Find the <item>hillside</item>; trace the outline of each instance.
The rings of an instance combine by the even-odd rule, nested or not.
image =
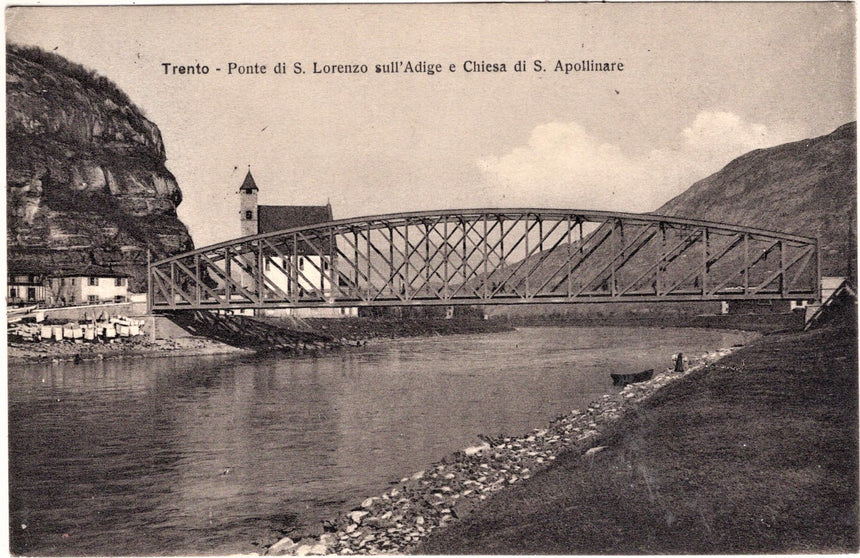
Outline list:
[[[824,275],[856,276],[856,229],[857,225],[856,202],[856,121],[840,127],[828,135],[750,152],[734,160],[717,173],[695,183],[687,190],[656,210],[655,214],[699,219],[737,224],[819,238],[821,243],[822,271]]]
[[[183,197],[175,179],[165,165],[166,155],[160,132],[114,84],[84,67],[38,49],[7,45],[6,70],[7,113],[7,258],[11,271],[72,270],[91,263],[131,273],[133,290],[144,291],[147,249],[157,258],[194,248],[187,230],[175,214]]]
[[[856,122],[841,126],[829,135],[753,151],[735,159],[718,172],[692,185],[689,189],[657,209],[653,214],[739,225],[820,238],[821,245],[822,275],[851,276],[856,282]],[[517,307],[498,307],[490,310],[489,314],[526,315],[562,313],[567,314],[614,314],[644,311],[689,313],[712,312],[718,308],[709,303],[662,305],[652,308],[638,304],[616,304],[572,305],[570,306],[532,305]],[[565,261],[566,246],[562,245],[546,257],[544,263],[532,268],[535,283],[540,284],[543,277]],[[598,254],[594,261],[595,269],[608,262],[607,256]],[[628,268],[634,275],[643,268],[634,262]],[[537,264],[543,254],[537,254],[529,258]],[[521,276],[531,266],[527,264],[522,267]],[[591,238],[600,234],[599,228]],[[586,247],[591,240],[586,236]]]

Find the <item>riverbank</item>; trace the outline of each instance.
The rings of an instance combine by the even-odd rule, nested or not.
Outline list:
[[[317,318],[310,318],[302,320],[312,331],[339,340],[362,343],[375,339],[468,334],[499,333],[513,331],[515,327],[503,321],[472,318],[455,318],[450,319],[434,318],[409,318],[395,319],[373,318],[355,318],[336,320]]]
[[[251,351],[201,337],[187,337],[172,339],[159,339],[154,341],[140,337],[138,338],[116,340],[112,342],[75,342],[70,340],[45,342],[8,342],[7,347],[7,362],[11,365],[18,364],[111,359],[124,358],[197,356],[250,353]]]
[[[646,314],[622,313],[606,315],[570,315],[558,313],[548,313],[543,315],[503,316],[495,316],[490,319],[509,324],[514,327],[537,327],[549,325],[560,327],[585,327],[608,326],[645,327],[684,327],[704,329],[726,329],[752,331],[767,333],[802,331],[805,325],[805,312],[800,310],[789,313],[729,314],[680,314],[676,315],[662,314]]]
[[[273,318],[253,318],[255,324],[266,329],[267,336],[276,339],[282,345],[274,348],[267,346],[268,339],[258,335],[255,345],[244,343],[235,334],[212,331],[213,338],[201,335],[152,340],[149,335],[133,338],[117,338],[109,342],[76,340],[25,342],[11,341],[7,344],[9,364],[14,364],[119,358],[161,357],[168,356],[201,356],[223,354],[246,353],[268,350],[276,350],[298,354],[335,349],[339,347],[363,345],[374,340],[406,337],[485,333],[496,333],[513,330],[508,324],[475,319],[403,319],[399,320],[364,318],[331,319],[315,318],[292,320]],[[245,320],[253,320],[249,317],[237,317]]]
[[[858,549],[858,459],[857,326],[842,325],[816,331],[769,336],[661,390],[605,429],[588,452],[581,446],[559,456],[554,465],[523,484],[498,493],[465,518],[435,532],[419,546],[404,548],[423,554],[618,554],[855,553]]]
[[[650,381],[630,385],[602,397],[583,410],[576,410],[558,418],[547,427],[519,437],[511,436],[482,437],[482,443],[462,450],[429,467],[402,480],[380,496],[368,498],[358,507],[325,524],[325,533],[294,533],[266,549],[269,555],[405,553],[411,551],[436,529],[454,523],[481,505],[494,494],[526,480],[547,467],[566,452],[595,454],[602,449],[595,447],[601,434],[630,408],[647,399],[661,387],[730,353],[733,349],[721,349],[694,359],[687,371],[677,372],[669,368],[660,372]],[[666,355],[666,366],[672,363],[671,355]]]

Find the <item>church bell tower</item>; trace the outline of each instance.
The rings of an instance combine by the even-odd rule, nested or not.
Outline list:
[[[240,212],[241,236],[246,236],[258,234],[258,207],[257,196],[258,188],[255,183],[254,179],[249,168],[248,172],[239,190],[240,198]]]

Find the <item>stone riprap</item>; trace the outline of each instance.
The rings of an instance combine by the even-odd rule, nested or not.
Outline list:
[[[459,451],[426,469],[405,478],[380,496],[367,498],[360,506],[332,521],[324,522],[325,533],[318,537],[309,536],[294,540],[286,536],[267,549],[266,555],[387,554],[405,554],[426,538],[432,531],[464,516],[491,494],[531,477],[537,471],[547,467],[564,451],[578,451],[588,458],[605,448],[597,443],[606,425],[620,417],[635,404],[647,398],[664,385],[718,360],[732,352],[732,348],[714,351],[696,358],[682,371],[675,371],[675,354],[672,358],[673,366],[646,382],[630,384],[617,392],[604,395],[584,410],[575,410],[554,420],[549,426],[520,437],[480,437],[482,443]]]

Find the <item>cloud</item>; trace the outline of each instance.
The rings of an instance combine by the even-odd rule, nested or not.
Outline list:
[[[753,149],[772,145],[772,141],[782,141],[777,134],[773,133],[763,124],[748,123],[735,114],[727,112],[701,112],[696,117],[692,125],[684,129],[682,133],[684,140],[685,151],[701,156],[705,155],[711,158],[725,158],[730,159]]]
[[[499,157],[491,156],[477,161],[486,187],[485,192],[494,204],[510,206],[562,207],[640,212],[653,210],[684,190],[694,182],[720,169],[734,158],[754,149],[776,145],[790,140],[787,130],[771,130],[763,124],[748,122],[733,113],[704,111],[698,114],[690,125],[682,130],[675,142],[641,153],[628,153],[618,146],[600,141],[577,122],[555,122],[539,125],[532,131],[527,144]]]

